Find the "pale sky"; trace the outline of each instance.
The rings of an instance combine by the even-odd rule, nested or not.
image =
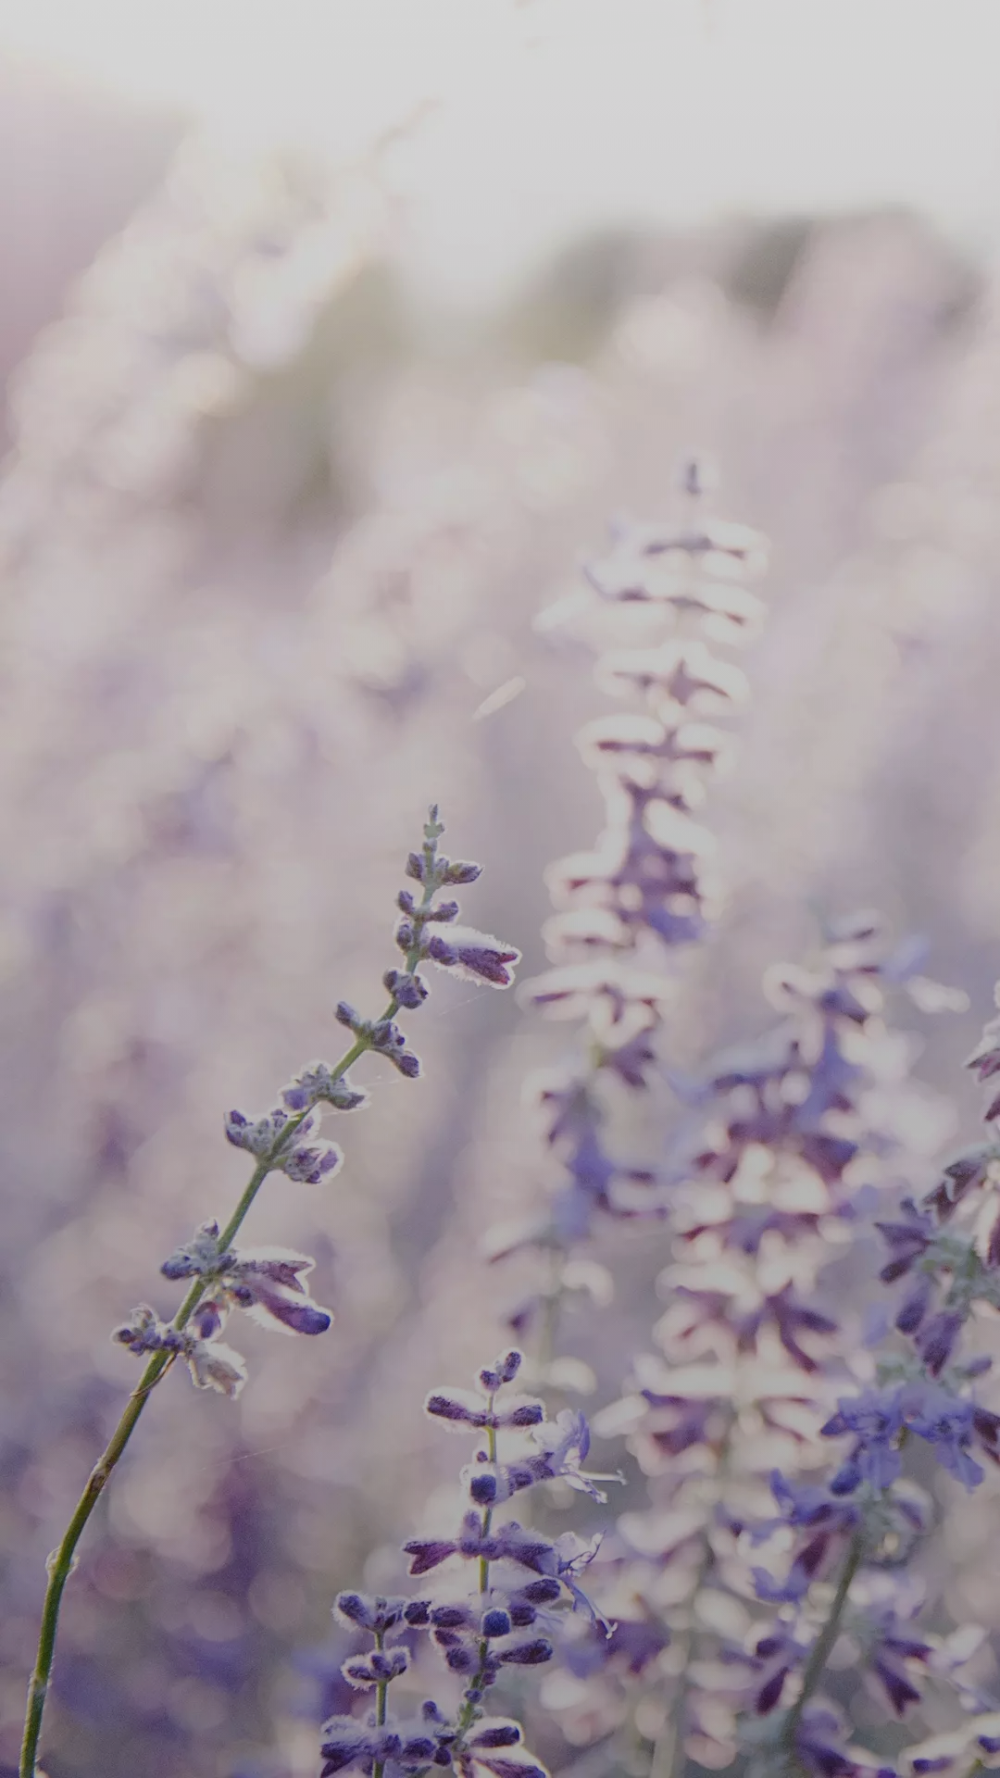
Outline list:
[[[0,0],[0,47],[6,46],[143,102],[181,104],[242,144],[302,141],[337,156],[354,154],[425,99],[440,101],[397,158],[395,175],[411,199],[408,256],[415,275],[446,296],[471,299],[514,280],[531,261],[583,227],[641,220],[685,222],[729,212],[788,213],[887,203],[913,204],[964,238],[1000,246],[1000,0],[110,0],[108,0]]]

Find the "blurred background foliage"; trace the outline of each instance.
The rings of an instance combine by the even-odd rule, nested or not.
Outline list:
[[[513,290],[461,314],[414,294],[393,252],[398,214],[378,149],[344,169],[298,153],[232,152],[173,116],[34,75],[0,64],[0,352],[6,456],[0,481],[0,1053],[4,1072],[0,1514],[4,1575],[0,1771],[13,1771],[45,1557],[134,1375],[107,1333],[139,1299],[174,1308],[157,1264],[196,1223],[231,1206],[244,1171],[221,1137],[224,1110],[263,1108],[298,1065],[336,1050],[335,1000],[371,1007],[392,951],[393,898],[429,799],[440,800],[454,853],[486,864],[470,916],[539,960],[545,862],[593,835],[599,802],[571,742],[580,720],[603,709],[585,645],[559,612],[614,511],[662,512],[679,452],[706,443],[724,467],[723,511],[771,534],[770,621],[748,664],[754,691],[735,766],[714,799],[724,906],[713,942],[684,964],[670,1059],[681,1067],[767,1022],[757,986],[765,963],[809,948],[824,916],[869,902],[929,936],[934,973],[969,990],[972,1015],[915,1032],[918,1075],[947,1091],[988,1006],[1000,935],[1000,626],[1000,330],[993,272],[907,209],[662,228],[617,222],[555,251]],[[544,1190],[544,1170],[519,1098],[524,1073],[558,1055],[558,1041],[505,1001],[441,979],[418,1033],[423,1079],[374,1078],[375,1110],[350,1129],[348,1164],[332,1189],[273,1182],[251,1231],[317,1254],[316,1295],[337,1308],[334,1333],[313,1344],[245,1335],[253,1378],[239,1404],[203,1399],[173,1375],[158,1397],[91,1533],[67,1599],[49,1741],[49,1778],[297,1778],[316,1769],[315,1728],[343,1653],[328,1616],[337,1586],[397,1577],[393,1547],[449,1485],[449,1458],[420,1417],[424,1392],[489,1358],[527,1276],[474,1259],[484,1229]],[[617,1311],[571,1332],[605,1402],[655,1311],[649,1243],[617,1232],[606,1246],[623,1281]],[[1000,1621],[995,1575],[981,1564],[991,1490],[952,1525],[954,1611]],[[936,1111],[917,1147],[950,1135]],[[577,1756],[555,1742],[539,1750],[563,1768]],[[977,1111],[960,1085],[954,1127]]]

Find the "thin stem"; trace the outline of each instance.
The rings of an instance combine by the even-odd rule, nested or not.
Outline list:
[[[782,1747],[797,1765],[796,1744],[798,1731],[805,1708],[821,1680],[829,1657],[837,1638],[849,1591],[862,1560],[864,1549],[863,1535],[858,1531],[850,1544],[826,1621],[814,1645],[804,1672],[801,1691],[786,1719],[782,1734]]]
[[[479,1561],[479,1591],[482,1596],[489,1590],[489,1559],[481,1557]],[[495,1464],[497,1459],[497,1446],[496,1429],[491,1425],[487,1430],[487,1441],[488,1459],[491,1464]],[[489,1535],[492,1523],[492,1507],[486,1507],[483,1512],[482,1525],[482,1535],[484,1539]],[[490,1394],[488,1408],[489,1414],[493,1413],[494,1396]]]
[[[564,1292],[563,1279],[564,1254],[559,1248],[553,1247],[550,1254],[550,1276],[544,1296],[544,1305],[538,1344],[537,1360],[540,1379],[544,1386],[548,1370],[555,1356],[560,1314]]]
[[[697,1597],[707,1582],[715,1564],[715,1552],[706,1532],[702,1555],[692,1585],[690,1596],[690,1609],[691,1617],[682,1643],[683,1659],[671,1712],[655,1742],[649,1769],[649,1778],[669,1778],[676,1770],[679,1756],[683,1753],[690,1684],[690,1666],[695,1644],[694,1614]]]
[[[467,1697],[458,1721],[459,1738],[456,1746],[460,1746],[473,1721],[476,1707],[475,1702]],[[479,1644],[478,1653],[479,1668],[469,1690],[477,1690],[485,1670],[488,1651],[488,1640],[484,1637]],[[489,1592],[490,1561],[482,1556],[479,1560],[479,1592],[481,1599]],[[489,1462],[494,1465],[497,1460],[497,1442],[496,1429],[492,1425],[487,1428],[487,1449]],[[480,1532],[484,1539],[489,1535],[492,1524],[492,1507],[484,1507]],[[495,1395],[491,1393],[488,1399],[488,1413],[492,1418],[494,1407]]]
[[[35,1667],[29,1686],[18,1778],[36,1778],[37,1753],[55,1649],[60,1609],[65,1586],[75,1564],[77,1546],[107,1481],[124,1452],[151,1393],[173,1363],[176,1354],[160,1351],[152,1355],[102,1456],[90,1474],[62,1540],[48,1560],[48,1580],[42,1614]],[[225,1254],[238,1233],[267,1175],[277,1167],[283,1150],[308,1115],[308,1108],[290,1117],[269,1152],[261,1158],[220,1237],[218,1251]],[[422,902],[415,918],[416,942],[406,955],[405,972],[411,975],[422,958],[422,916],[428,910],[439,885],[432,869],[427,870]],[[212,1280],[194,1279],[171,1324],[174,1332],[184,1331]],[[331,1070],[332,1079],[339,1080],[371,1045],[370,1039],[359,1036]],[[399,1002],[393,995],[378,1023],[393,1019],[399,1011]],[[425,845],[425,855],[432,866],[434,853]]]
[[[388,1682],[384,1680],[378,1682],[376,1688],[376,1727],[384,1727],[387,1713],[387,1698]],[[375,1647],[377,1651],[382,1651],[384,1647],[384,1631],[375,1631]],[[373,1778],[383,1778],[385,1761],[379,1761],[374,1764]]]

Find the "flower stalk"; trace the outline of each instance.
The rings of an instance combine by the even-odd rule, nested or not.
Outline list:
[[[578,1581],[596,1549],[567,1533],[553,1540],[511,1519],[498,1524],[498,1509],[537,1484],[559,1479],[597,1499],[605,1499],[582,1466],[590,1443],[584,1416],[563,1412],[550,1422],[540,1400],[506,1393],[522,1366],[522,1353],[511,1349],[478,1373],[475,1393],[450,1388],[433,1392],[424,1405],[429,1416],[455,1432],[476,1434],[478,1447],[461,1476],[468,1507],[454,1536],[412,1539],[403,1546],[411,1575],[423,1577],[458,1559],[476,1579],[473,1587],[463,1591],[454,1570],[439,1591],[411,1599],[341,1593],[335,1606],[339,1619],[374,1636],[375,1648],[347,1659],[340,1672],[360,1693],[375,1691],[375,1707],[365,1715],[334,1715],[322,1728],[322,1778],[351,1770],[377,1778],[391,1762],[393,1772],[418,1778],[435,1766],[460,1778],[548,1778],[523,1745],[520,1725],[486,1713],[488,1693],[508,1668],[534,1668],[550,1662],[567,1605],[596,1616]],[[382,1707],[381,1688],[408,1671],[413,1657],[405,1643],[383,1640],[391,1630],[402,1635],[426,1630],[451,1675],[462,1679],[462,1702],[449,1713],[431,1699],[424,1702],[418,1717],[405,1717]],[[505,1433],[503,1459],[497,1432]]]
[[[403,967],[385,972],[389,1000],[378,1020],[364,1021],[344,1002],[337,1007],[337,1020],[352,1030],[353,1041],[336,1064],[314,1063],[283,1091],[284,1106],[255,1121],[235,1111],[225,1121],[228,1140],[258,1155],[252,1174],[226,1226],[207,1224],[161,1268],[167,1277],[193,1279],[172,1321],[164,1326],[144,1304],[113,1337],[148,1361],[107,1446],[90,1474],[60,1544],[49,1559],[37,1654],[29,1688],[19,1770],[20,1778],[36,1778],[39,1742],[55,1653],[62,1600],[81,1538],[103,1491],[127,1447],[151,1394],[179,1357],[184,1357],[197,1384],[235,1397],[247,1375],[241,1357],[215,1338],[233,1306],[264,1313],[291,1331],[312,1334],[326,1331],[333,1317],[310,1302],[299,1276],[313,1261],[282,1249],[269,1253],[237,1254],[232,1247],[268,1175],[276,1170],[315,1184],[338,1168],[342,1158],[334,1143],[305,1141],[316,1125],[316,1107],[326,1104],[341,1112],[358,1108],[367,1096],[348,1087],[347,1072],[368,1051],[385,1056],[406,1078],[418,1075],[420,1065],[395,1023],[400,1010],[415,1011],[427,997],[427,987],[417,970],[425,959],[496,987],[507,987],[518,952],[483,934],[453,928],[450,943],[436,929],[458,917],[458,903],[438,899],[443,888],[475,881],[481,870],[475,863],[453,863],[437,851],[443,828],[432,806],[421,852],[410,854],[406,874],[423,886],[419,903],[406,889],[400,893],[396,942],[404,957]]]
[[[801,1689],[787,1716],[782,1733],[782,1746],[795,1770],[804,1771],[798,1762],[796,1748],[798,1733],[806,1706],[822,1682],[828,1661],[839,1634],[851,1586],[862,1563],[864,1552],[864,1536],[859,1530],[849,1545],[827,1617],[813,1647],[803,1674]]]

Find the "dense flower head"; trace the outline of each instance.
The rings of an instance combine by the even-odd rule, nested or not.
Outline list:
[[[671,998],[660,960],[701,937],[714,912],[710,837],[700,823],[705,783],[727,751],[718,719],[747,695],[744,675],[714,650],[754,628],[761,611],[744,578],[759,556],[758,540],[705,515],[701,476],[685,478],[689,508],[670,525],[624,527],[589,579],[605,603],[647,606],[647,646],[617,648],[601,663],[599,679],[633,708],[587,725],[579,744],[604,793],[605,827],[593,846],[560,860],[548,874],[555,910],[545,935],[553,966],[523,990],[535,1007],[585,1024],[585,1058],[537,1078],[531,1089],[545,1144],[560,1174],[542,1209],[492,1243],[495,1256],[529,1244],[545,1251],[558,1275],[603,1219],[656,1221],[667,1228],[666,1311],[653,1336],[660,1353],[636,1360],[631,1393],[597,1422],[601,1432],[625,1428],[650,1484],[649,1510],[625,1513],[587,1587],[632,1589],[633,1610],[609,1628],[580,1586],[596,1544],[536,1527],[518,1502],[535,1485],[553,1481],[602,1501],[601,1478],[588,1473],[589,1422],[569,1407],[549,1419],[538,1397],[513,1393],[519,1354],[505,1353],[467,1388],[435,1389],[424,1404],[435,1423],[472,1441],[458,1524],[413,1537],[403,1546],[420,1595],[409,1600],[341,1595],[339,1615],[375,1644],[348,1657],[343,1674],[376,1711],[327,1724],[323,1771],[487,1767],[486,1751],[534,1771],[515,1727],[482,1739],[484,1698],[505,1668],[548,1667],[558,1654],[571,1674],[617,1678],[622,1694],[647,1671],[679,1681],[675,1757],[723,1768],[742,1742],[757,1771],[836,1778],[891,1772],[852,1743],[846,1720],[825,1696],[827,1663],[852,1660],[884,1711],[901,1720],[917,1710],[940,1649],[917,1625],[904,1570],[932,1520],[928,1499],[908,1473],[914,1453],[970,1490],[1000,1458],[1000,1417],[978,1397],[989,1364],[963,1351],[967,1323],[980,1306],[1000,1309],[1000,1219],[990,1202],[1000,1163],[994,1133],[950,1162],[922,1200],[909,1182],[904,1075],[914,1046],[888,1026],[890,997],[901,988],[925,1011],[950,999],[921,973],[922,953],[866,910],[830,924],[811,958],[769,970],[764,989],[779,1021],[762,1039],[720,1054],[693,1083],[663,1070],[658,1045]],[[384,1021],[367,1021],[343,1003],[336,1014],[360,1043],[410,1068],[395,1012],[422,1003],[425,962],[506,987],[514,950],[463,925],[451,899],[423,912],[409,888],[400,895],[396,941],[406,965],[385,978],[398,1006]],[[616,1094],[648,1092],[665,1075],[686,1107],[677,1139],[645,1168],[620,1158],[608,1109]],[[859,1319],[835,1273],[850,1240],[864,1256],[877,1252],[874,1226],[887,1246],[881,1281],[896,1291],[879,1352],[858,1351]],[[397,1721],[385,1699],[425,1635],[463,1691],[457,1712],[429,1704],[418,1721]],[[1000,1021],[994,1021],[969,1064],[990,1089],[987,1124],[999,1119]],[[414,854],[407,875],[427,888],[428,866]],[[577,1635],[561,1634],[567,1605],[576,1611]],[[529,1328],[541,1297],[516,1314]],[[775,1508],[769,1517],[761,1486],[768,1475]]]
[[[532,1088],[544,1140],[562,1175],[544,1210],[491,1240],[494,1257],[533,1243],[551,1253],[572,1252],[607,1217],[665,1222],[675,1258],[660,1280],[669,1305],[655,1334],[664,1358],[637,1363],[634,1391],[598,1422],[602,1432],[627,1428],[654,1495],[648,1513],[626,1513],[617,1532],[620,1563],[671,1577],[659,1630],[691,1624],[695,1598],[757,1595],[781,1620],[751,1638],[754,1713],[766,1718],[786,1707],[793,1674],[807,1687],[782,1744],[780,1767],[844,1778],[871,1765],[845,1744],[840,1722],[812,1697],[811,1661],[824,1651],[814,1605],[850,1569],[903,1560],[927,1525],[925,1505],[902,1474],[905,1440],[928,1443],[952,1473],[971,1481],[974,1440],[993,1436],[981,1408],[934,1416],[928,1389],[968,1398],[956,1368],[972,1270],[959,1255],[941,1286],[936,1218],[927,1206],[904,1205],[891,1232],[893,1277],[908,1279],[897,1327],[914,1345],[914,1373],[845,1392],[845,1360],[858,1327],[824,1283],[827,1269],[865,1226],[907,1152],[907,1106],[901,1085],[910,1045],[887,1026],[889,995],[902,988],[923,1011],[956,1001],[920,974],[921,947],[893,941],[883,920],[866,910],[830,924],[814,957],[769,971],[765,990],[781,1021],[763,1040],[721,1055],[696,1084],[667,1076],[690,1108],[674,1148],[643,1170],[622,1162],[611,1140],[607,1090],[648,1091],[661,1071],[657,1043],[670,996],[649,960],[700,937],[712,912],[711,843],[699,821],[705,779],[726,751],[717,718],[747,695],[744,675],[713,648],[756,624],[760,606],[740,576],[759,560],[759,541],[705,516],[701,476],[684,478],[690,508],[672,525],[620,528],[610,553],[589,575],[604,601],[648,606],[648,645],[613,650],[600,665],[600,683],[634,703],[627,713],[588,724],[579,742],[605,793],[606,825],[594,846],[558,861],[548,875],[556,912],[545,931],[554,967],[524,988],[524,999],[557,1017],[586,1020],[586,1061],[541,1076]],[[736,1752],[718,1725],[727,1711],[700,1688],[703,1663],[689,1650],[680,1735],[700,1762],[722,1767]],[[910,1700],[918,1640],[886,1621],[866,1653],[894,1712]],[[474,1504],[510,1499],[533,1473],[529,1462],[472,1464],[466,1474]],[[481,1533],[470,1519],[463,1537],[412,1552],[421,1565],[473,1552]],[[819,1433],[847,1444],[824,1480],[800,1479],[795,1463],[816,1463]],[[778,1517],[761,1524],[759,1487],[770,1457]],[[775,1571],[746,1561],[755,1539],[782,1551]],[[518,1325],[530,1326],[531,1304],[518,1309]],[[836,1412],[829,1377],[841,1381]]]
[[[562,1173],[546,1212],[524,1225],[514,1240],[490,1240],[494,1256],[531,1244],[569,1250],[588,1237],[599,1218],[663,1217],[655,1169],[630,1168],[612,1154],[605,1135],[604,1087],[648,1091],[657,1073],[657,1036],[670,992],[661,964],[672,950],[700,939],[712,912],[713,892],[707,871],[713,838],[697,818],[706,780],[719,766],[726,738],[704,715],[735,705],[747,690],[742,672],[716,655],[712,645],[740,643],[761,607],[744,583],[760,566],[761,540],[754,532],[716,520],[705,509],[708,478],[685,471],[678,488],[684,517],[661,524],[618,524],[609,555],[588,570],[589,583],[603,602],[646,605],[658,631],[643,649],[613,651],[601,661],[597,676],[606,689],[633,702],[633,709],[589,723],[578,738],[585,761],[597,771],[607,822],[593,849],[561,859],[547,873],[555,911],[544,932],[553,967],[525,987],[524,998],[552,1014],[587,1022],[586,1059],[539,1089],[545,1141]],[[443,963],[455,946],[456,932],[451,928],[434,942],[430,955]]]
[[[401,1766],[450,1765],[466,1776],[482,1768],[499,1778],[528,1773],[544,1778],[543,1771],[522,1748],[519,1725],[485,1715],[484,1697],[506,1669],[529,1669],[550,1663],[567,1605],[606,1628],[579,1585],[597,1547],[568,1532],[554,1538],[509,1519],[498,1523],[496,1512],[508,1498],[537,1483],[562,1479],[598,1498],[604,1498],[581,1468],[589,1447],[589,1431],[582,1415],[562,1414],[547,1422],[541,1402],[508,1392],[522,1366],[521,1352],[511,1348],[477,1373],[474,1390],[437,1389],[428,1396],[425,1409],[435,1421],[474,1437],[478,1447],[461,1476],[469,1505],[452,1535],[411,1538],[404,1546],[412,1576],[421,1579],[449,1565],[452,1577],[444,1587],[409,1599],[342,1592],[335,1608],[342,1621],[373,1636],[374,1648],[350,1655],[342,1671],[353,1688],[377,1694],[377,1713],[363,1722],[353,1717],[333,1717],[323,1728],[325,1773],[354,1769],[369,1773],[386,1758]],[[432,1702],[425,1703],[419,1721],[397,1722],[387,1711],[388,1686],[410,1665],[405,1639],[424,1632],[462,1688],[462,1706],[451,1715]],[[465,1563],[468,1583],[456,1588],[455,1565]]]
[[[1000,1308],[993,1142],[971,1146],[943,1168],[937,1185],[919,1202],[908,1192],[874,1225],[888,1250],[880,1280],[900,1292],[880,1340],[873,1382],[840,1397],[819,1432],[848,1446],[823,1480],[803,1483],[779,1474],[772,1481],[780,1519],[758,1524],[753,1541],[794,1536],[781,1578],[760,1567],[755,1572],[757,1596],[777,1609],[774,1624],[763,1642],[775,1651],[773,1667],[762,1670],[760,1700],[776,1721],[776,1746],[802,1770],[849,1778],[876,1765],[874,1759],[846,1745],[838,1716],[821,1696],[828,1662],[836,1645],[840,1672],[850,1649],[857,1669],[888,1712],[901,1719],[920,1707],[928,1674],[948,1681],[956,1708],[982,1713],[983,1697],[959,1670],[978,1642],[963,1631],[945,1639],[923,1631],[915,1621],[922,1600],[905,1569],[931,1524],[929,1503],[906,1473],[911,1452],[928,1452],[950,1479],[971,1492],[984,1482],[987,1464],[1000,1465],[1000,1415],[979,1398],[992,1364],[988,1354],[963,1353],[963,1338],[979,1304]],[[975,1772],[1000,1749],[998,1718],[978,1715],[983,1732],[951,1731],[911,1747],[903,1766],[908,1774]],[[800,1693],[789,1710],[784,1703],[789,1661],[780,1650],[790,1632],[807,1650]],[[974,1072],[989,1082],[1000,1067],[995,1019],[969,1062]],[[991,1098],[985,1116],[990,1123],[998,1110]]]
[[[912,998],[936,1005],[915,945],[894,943],[883,922],[866,912],[828,926],[822,947],[805,964],[771,969],[765,989],[782,1022],[765,1037],[721,1054],[698,1080],[669,1077],[688,1108],[676,1145],[661,1158],[652,1197],[663,1213],[673,1259],[659,1279],[667,1307],[653,1334],[661,1352],[635,1358],[630,1393],[595,1421],[601,1434],[625,1432],[648,1480],[650,1507],[624,1514],[617,1531],[619,1555],[654,1599],[662,1586],[661,1628],[687,1639],[682,1715],[691,1758],[721,1768],[754,1736],[736,1724],[739,1713],[787,1721],[818,1645],[823,1610],[848,1568],[866,1574],[904,1564],[929,1526],[928,1502],[904,1473],[904,1453],[927,1445],[948,1472],[971,1486],[996,1435],[987,1411],[968,1395],[983,1366],[969,1373],[958,1351],[962,1325],[955,1296],[987,1295],[985,1260],[970,1260],[967,1243],[942,1232],[932,1210],[898,1194],[908,1160],[908,1097],[901,1085],[908,1047],[886,1023],[889,995],[921,984]],[[905,1280],[899,1332],[913,1336],[913,1367],[878,1367],[873,1381],[845,1388],[859,1329],[857,1312],[827,1280],[852,1238],[864,1254],[878,1252],[870,1220],[882,1201],[901,1205],[881,1212],[894,1280]],[[894,1714],[918,1696],[919,1633],[890,1627],[878,1644],[868,1637],[862,1660]],[[739,1644],[721,1630],[727,1594],[738,1622],[749,1592],[770,1612]],[[819,1736],[804,1763],[868,1769],[871,1761]],[[718,1602],[719,1627],[691,1627],[694,1598]],[[777,1514],[768,1519],[759,1489],[770,1468]],[[829,1467],[821,1463],[824,1438],[840,1453]],[[790,1743],[775,1758],[775,1771],[788,1764]],[[944,1411],[954,1396],[967,1403],[958,1413]],[[871,1375],[867,1355],[856,1375]]]
[[[545,1769],[532,1759],[522,1744],[520,1726],[508,1719],[482,1716],[461,1737],[429,1700],[418,1720],[404,1725],[388,1720],[381,1724],[345,1716],[331,1718],[324,1726],[321,1752],[324,1762],[320,1778],[330,1778],[343,1770],[354,1769],[369,1774],[389,1765],[407,1773],[429,1768],[451,1769],[465,1778],[476,1778],[476,1773],[489,1773],[494,1778],[546,1778]]]

